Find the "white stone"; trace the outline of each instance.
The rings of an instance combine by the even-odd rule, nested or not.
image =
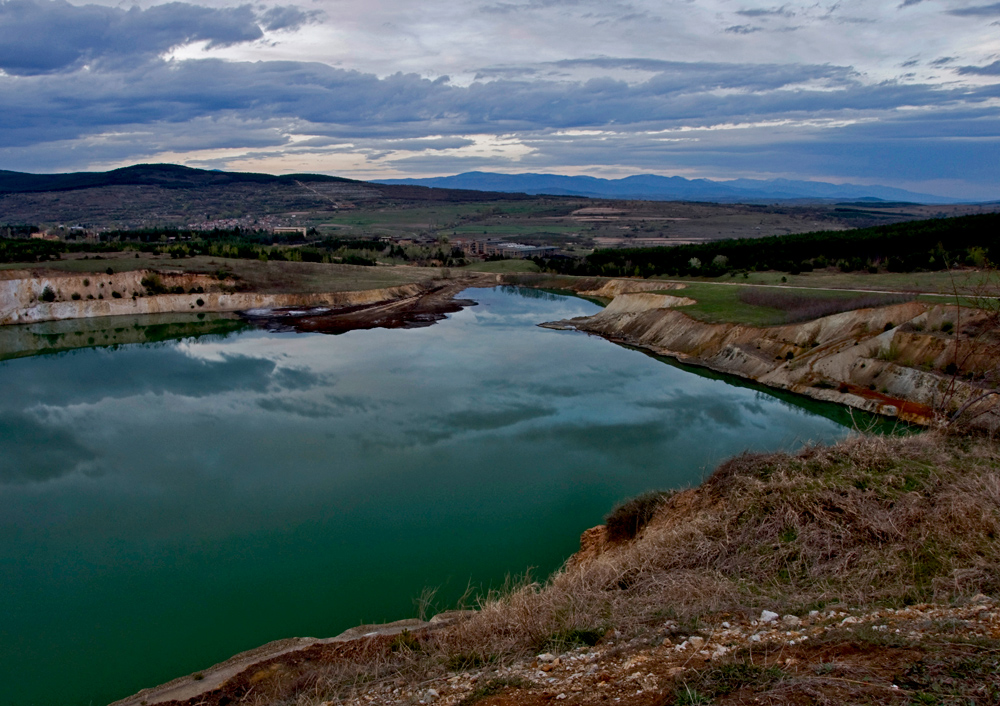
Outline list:
[[[760,617],[760,622],[767,623],[773,622],[778,619],[779,615],[773,611],[763,610]]]
[[[696,650],[700,650],[704,646],[705,642],[704,638],[693,636],[691,636],[688,641],[692,647]]]
[[[554,654],[548,653],[542,653],[537,656],[538,662],[553,662],[556,658]]]
[[[797,616],[791,615],[786,615],[782,617],[782,622],[785,626],[792,627],[796,627],[801,624],[801,620]]]

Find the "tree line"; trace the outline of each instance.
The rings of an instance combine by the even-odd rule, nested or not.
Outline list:
[[[1000,214],[977,215],[916,221],[845,231],[827,231],[769,237],[732,239],[694,245],[596,250],[585,258],[542,258],[534,260],[543,270],[563,274],[590,276],[701,276],[712,277],[740,272],[776,270],[792,274],[834,266],[846,272],[867,271],[909,272],[942,270],[955,265],[982,266],[1000,259]]]

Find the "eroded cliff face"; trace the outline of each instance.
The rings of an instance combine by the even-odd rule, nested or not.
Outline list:
[[[953,410],[984,391],[974,380],[996,364],[981,341],[974,341],[972,336],[985,318],[982,313],[914,302],[842,313],[799,324],[760,328],[736,324],[714,324],[698,321],[682,313],[683,306],[693,301],[682,297],[642,293],[629,293],[617,295],[604,310],[593,316],[557,323],[688,362],[813,397],[921,424],[930,424],[939,409]],[[966,335],[960,338],[953,333],[961,328]]]
[[[96,317],[191,312],[226,312],[285,307],[337,307],[366,305],[416,296],[423,291],[422,285],[412,284],[388,288],[346,292],[303,294],[267,294],[227,291],[232,285],[207,275],[182,274],[158,274],[141,270],[114,274],[54,275],[33,276],[27,272],[8,271],[0,282],[0,325]],[[147,296],[143,280],[151,275],[159,276],[163,290],[182,288],[186,293],[167,293]],[[55,298],[46,302],[46,289]]]

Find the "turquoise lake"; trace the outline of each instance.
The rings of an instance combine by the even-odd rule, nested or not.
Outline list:
[[[842,409],[696,372],[586,334],[539,329],[537,323],[595,313],[599,308],[588,301],[531,290],[473,289],[460,295],[478,303],[427,329],[355,331],[340,335],[275,333],[232,325],[228,334],[28,356],[0,362],[0,704],[7,706],[101,705],[284,636],[332,636],[354,625],[416,616],[415,601],[425,588],[437,589],[437,609],[447,609],[470,586],[498,586],[507,574],[547,575],[576,550],[581,531],[597,524],[616,503],[643,491],[697,485],[720,460],[744,450],[794,449],[809,441],[832,441],[849,433],[850,416]]]

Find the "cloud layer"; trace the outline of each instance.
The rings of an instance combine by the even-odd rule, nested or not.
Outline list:
[[[1000,5],[935,2],[759,5],[721,0],[600,3],[584,0],[412,4],[393,0],[371,7],[348,0],[328,6],[168,3],[125,10],[96,4],[73,5],[61,0],[8,0],[0,4],[0,83],[5,109],[0,114],[0,168],[42,171],[104,167],[151,160],[267,171],[318,171],[365,177],[450,173],[467,170],[587,172],[613,176],[641,172],[725,177],[754,176],[862,180],[982,198],[999,196],[1000,42],[982,19],[1000,15]],[[25,51],[24,36],[34,37],[31,51]]]

